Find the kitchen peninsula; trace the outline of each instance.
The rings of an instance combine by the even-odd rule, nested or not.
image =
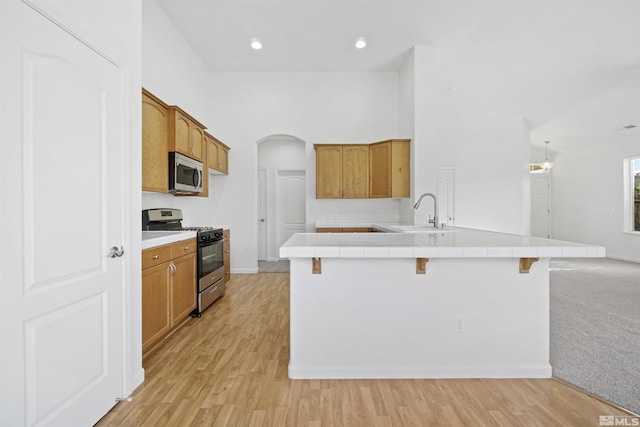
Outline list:
[[[549,258],[554,257],[604,257],[604,248],[562,241],[461,228],[438,230],[415,226],[400,227],[371,224],[372,228],[391,233],[303,233],[292,236],[280,249],[280,257],[290,258],[290,347],[289,378],[547,378],[551,376],[549,358]]]

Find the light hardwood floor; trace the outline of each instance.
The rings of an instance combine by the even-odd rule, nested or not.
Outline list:
[[[289,300],[288,273],[260,273],[255,275],[234,275],[228,285],[226,296],[217,302],[199,319],[193,319],[166,340],[143,362],[147,378],[132,396],[133,401],[119,403],[96,426],[437,426],[599,426],[599,415],[627,415],[621,411],[557,380],[501,380],[290,380],[287,376],[289,345]]]

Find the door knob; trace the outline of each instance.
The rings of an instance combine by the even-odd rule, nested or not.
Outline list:
[[[114,246],[110,248],[109,253],[109,257],[114,258],[118,257],[122,257],[124,253],[123,247],[121,246],[119,250],[117,246]]]
[[[265,222],[265,220],[266,219],[262,218],[257,221],[259,222]]]

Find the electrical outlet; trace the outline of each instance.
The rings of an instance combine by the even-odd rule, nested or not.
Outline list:
[[[455,318],[454,329],[456,333],[463,333],[465,330],[465,321],[464,316],[460,315],[456,315]]]

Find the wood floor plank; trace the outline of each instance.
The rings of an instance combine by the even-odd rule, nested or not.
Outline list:
[[[98,423],[97,427],[126,426],[219,426],[342,426],[346,427],[397,426],[577,426],[598,425],[599,415],[627,415],[622,411],[572,387],[552,379],[325,380],[290,380],[287,376],[289,353],[289,273],[260,273],[253,275],[234,275],[228,286],[227,293],[199,318],[189,320],[143,361],[146,374],[145,382],[132,395],[133,401],[119,403]]]

